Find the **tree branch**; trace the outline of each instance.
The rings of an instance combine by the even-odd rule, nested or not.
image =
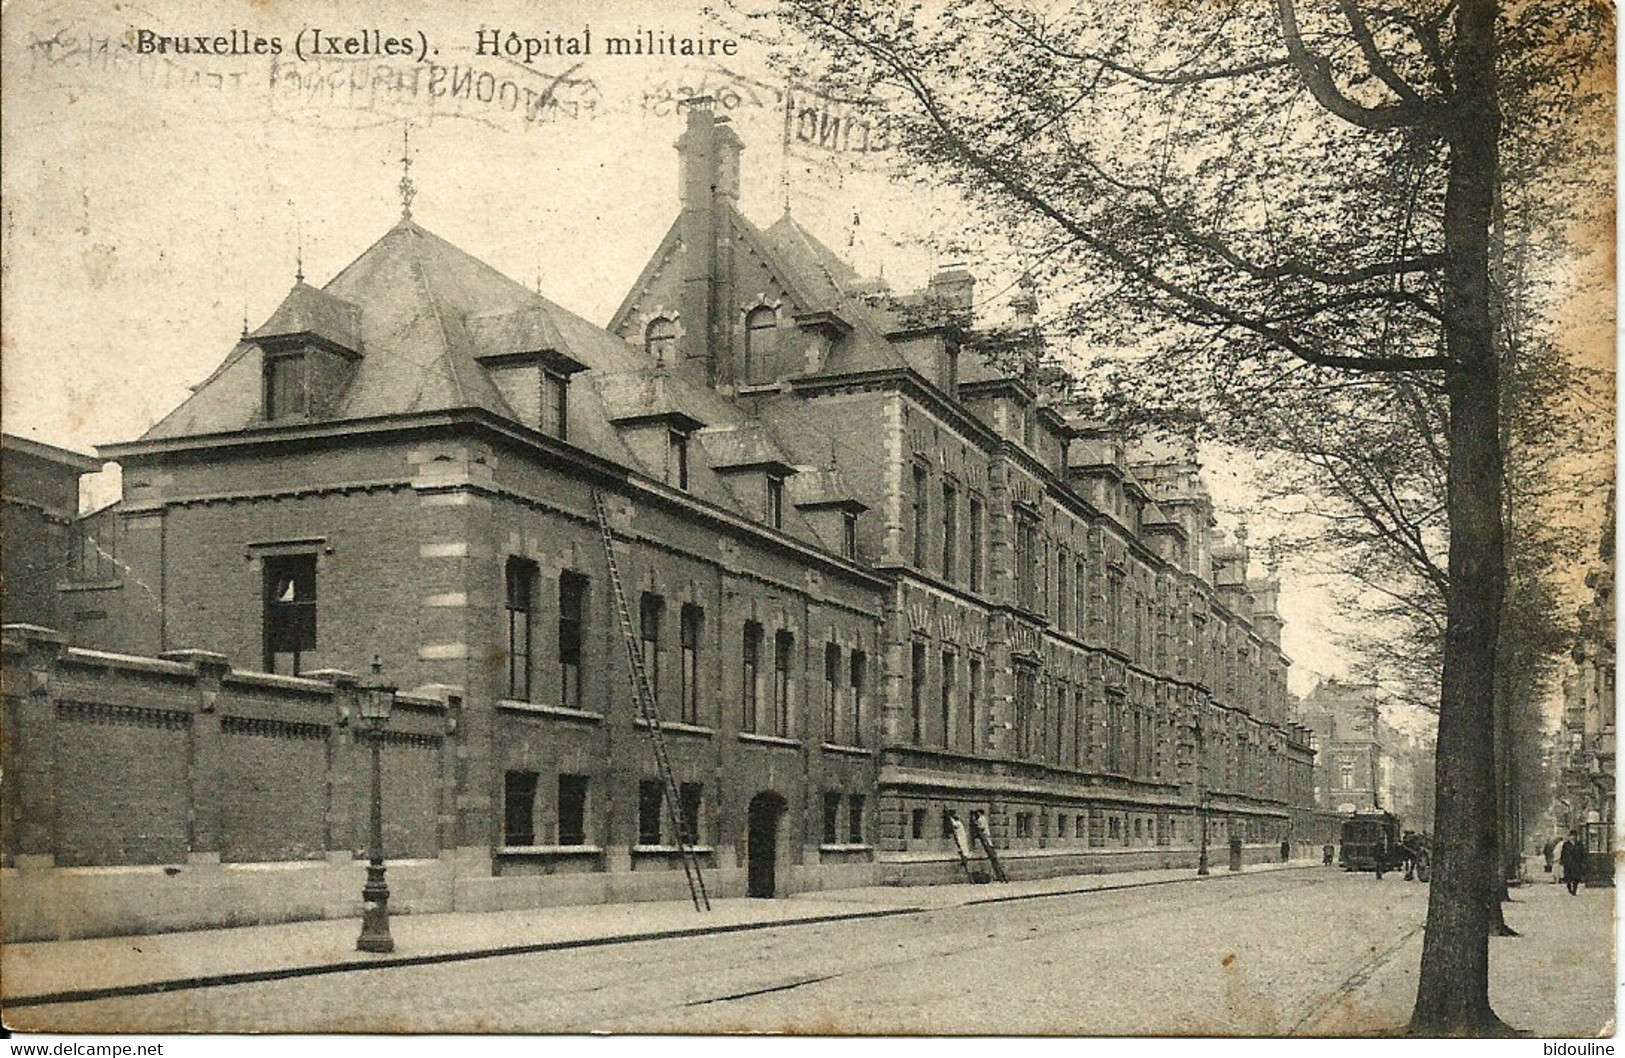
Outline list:
[[[1332,79],[1330,60],[1308,50],[1303,42],[1296,15],[1294,0],[1276,0],[1286,48],[1305,85],[1318,103],[1330,113],[1360,128],[1377,131],[1387,131],[1433,123],[1440,117],[1439,108],[1429,104],[1404,102],[1383,107],[1366,107],[1343,94]]]
[[[1289,65],[1290,59],[1280,57],[1248,63],[1232,68],[1181,74],[1177,73],[1148,71],[1125,65],[1095,53],[1074,51],[1060,47],[1041,35],[995,0],[988,1],[1001,18],[1016,28],[1028,42],[1058,58],[1074,62],[1094,64],[1105,70],[1125,76],[1145,84],[1163,86],[1185,86],[1220,80],[1243,77]]]
[[[1353,35],[1371,71],[1405,103],[1413,105],[1422,105],[1424,101],[1417,91],[1400,77],[1378,48],[1370,29],[1357,4],[1350,0],[1339,0],[1339,6],[1350,26]]]
[[[1367,357],[1319,352],[1275,327],[1190,290],[1160,274],[1113,243],[1107,241],[1072,219],[973,145],[949,122],[934,94],[917,73],[881,42],[865,39],[819,13],[808,10],[808,15],[871,54],[891,69],[906,90],[920,103],[932,125],[963,162],[1004,188],[1008,194],[1071,234],[1078,242],[1153,289],[1212,319],[1231,323],[1258,336],[1294,356],[1320,366],[1343,370],[1392,373],[1456,370],[1456,365],[1447,355]]]

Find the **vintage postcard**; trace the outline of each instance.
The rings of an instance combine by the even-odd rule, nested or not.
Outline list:
[[[1614,1028],[1614,10],[1587,2],[1211,3],[570,0],[530,3],[15,0],[3,10],[4,390],[3,1021],[16,1034],[720,1034],[1157,1037],[1542,1036],[1589,1055]]]

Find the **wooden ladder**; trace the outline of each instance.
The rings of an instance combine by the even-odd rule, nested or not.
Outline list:
[[[636,632],[616,560],[614,539],[602,494],[595,488],[591,493],[623,640],[627,654],[633,694],[638,704],[638,715],[646,724],[664,791],[664,802],[694,906],[697,911],[710,911],[710,902],[701,871],[699,855],[690,841],[682,815],[680,792],[672,770],[656,702],[650,690],[641,652],[641,642]]]

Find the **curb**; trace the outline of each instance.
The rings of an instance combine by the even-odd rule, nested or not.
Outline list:
[[[0,999],[0,1007],[13,1008],[79,1002],[344,973],[460,962],[515,955],[711,935],[916,914],[929,910],[920,906],[830,914],[780,920],[697,927],[542,942],[487,948],[404,956],[391,955],[368,961],[357,960],[250,971],[240,971],[96,988],[77,989]]]
[[[955,908],[1177,884],[1231,877],[1254,877],[1283,870],[1306,869],[1308,865],[1263,872],[1197,876],[965,900],[936,906],[912,906],[815,915],[779,920],[672,929],[416,955],[391,955],[365,961],[356,959],[303,966],[229,972],[111,986],[96,987],[0,998],[0,1008],[6,1009],[72,1003],[355,972],[473,961],[505,956],[754,931],[769,929],[915,915]]]
[[[1318,863],[1273,868],[1268,871],[1247,871],[1212,873],[1206,876],[1183,877],[1051,891],[1036,893],[989,897],[964,901],[953,906],[976,906],[1046,898],[1051,897],[1126,890],[1192,882],[1210,882],[1228,878],[1257,877],[1266,874],[1281,873],[1323,866]]]

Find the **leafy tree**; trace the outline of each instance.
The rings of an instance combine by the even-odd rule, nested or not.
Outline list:
[[[801,56],[847,95],[880,99],[889,106],[898,140],[922,179],[947,183],[975,205],[986,229],[1035,262],[1029,270],[1063,306],[1050,328],[1084,347],[1135,350],[1138,390],[1153,399],[1174,397],[1197,376],[1229,394],[1278,394],[1305,378],[1314,389],[1342,387],[1349,408],[1362,388],[1391,397],[1385,381],[1401,375],[1441,403],[1448,533],[1439,720],[1436,859],[1413,1030],[1465,1034],[1505,1031],[1488,1004],[1488,892],[1496,870],[1495,667],[1506,576],[1502,511],[1501,294],[1491,270],[1495,236],[1518,203],[1502,197],[1503,158],[1538,174],[1580,138],[1565,124],[1572,101],[1611,73],[1611,12],[1583,1],[1503,5],[1492,0],[1427,0],[1378,6],[1343,0],[1302,11],[1294,0],[1277,0],[1271,19],[1252,4],[1100,5],[1044,13],[989,0],[898,7],[886,0],[781,0],[772,17],[817,47]]]

